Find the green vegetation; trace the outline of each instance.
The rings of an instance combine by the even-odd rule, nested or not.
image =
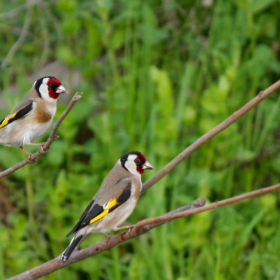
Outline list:
[[[280,71],[279,52],[280,4],[275,0],[253,0],[217,1],[212,5],[201,4],[212,1],[161,1],[60,0],[48,1],[19,10],[15,16],[6,14],[20,5],[24,1],[1,1],[0,29],[1,63],[17,40],[22,27],[26,22],[28,29],[24,42],[1,71],[0,80],[1,92],[5,92],[15,82],[21,90],[17,95],[4,95],[8,108],[0,112],[2,117],[20,100],[30,87],[28,76],[41,66],[55,60],[65,63],[71,70],[80,69],[83,78],[79,86],[73,89],[85,93],[58,130],[61,138],[53,143],[51,150],[34,164],[25,167],[0,180],[0,276],[1,280],[43,263],[59,255],[71,239],[64,237],[75,223],[108,172],[123,153],[136,149],[142,151],[156,168],[154,172],[148,172],[143,176],[145,181],[197,138],[218,124],[262,90],[278,79]],[[136,239],[47,276],[43,279],[140,279],[215,280],[243,279],[247,280],[280,279],[280,232],[279,193],[273,193],[164,225]],[[280,103],[279,93],[275,93],[236,123],[194,153],[169,175],[154,186],[143,196],[128,222],[132,223],[144,218],[152,217],[186,204],[199,197],[205,197],[211,202],[277,183],[280,179],[279,107]],[[0,146],[0,168],[3,170],[27,157],[20,149]],[[102,234],[93,234],[81,246],[85,247],[104,239]],[[57,118],[66,107],[60,101]]]

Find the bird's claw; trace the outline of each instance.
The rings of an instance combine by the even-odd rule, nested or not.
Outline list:
[[[47,148],[45,148],[45,143],[47,142],[45,142],[40,145],[41,149],[40,148],[41,153],[45,154],[46,153],[49,151],[49,147]]]
[[[27,159],[27,162],[30,163],[35,163],[36,162],[38,158],[37,157],[33,158],[32,159],[32,154],[30,153]]]

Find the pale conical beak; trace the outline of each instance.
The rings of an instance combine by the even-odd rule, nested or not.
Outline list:
[[[58,88],[57,86],[56,92],[55,90],[56,94],[64,93],[68,93],[68,92],[61,84]]]
[[[142,165],[142,169],[154,169],[154,167],[147,161]]]

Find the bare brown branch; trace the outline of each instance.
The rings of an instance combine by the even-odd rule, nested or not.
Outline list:
[[[274,92],[280,88],[280,80],[279,80],[265,90],[260,92],[257,96],[250,101],[224,121],[198,139],[192,144],[177,156],[162,169],[143,185],[142,193],[144,192],[152,186],[162,178],[169,173],[178,165],[197,149],[205,143],[224,130],[233,123],[270,95]]]
[[[185,217],[204,212],[238,202],[257,196],[272,192],[280,189],[280,183],[272,186],[264,188],[220,201],[204,206],[206,202],[205,198],[200,198],[188,205],[182,207],[158,217],[147,219],[140,221],[135,225],[131,225],[130,229],[117,235],[110,237],[109,239],[91,246],[82,250],[73,252],[71,258],[64,264],[60,261],[60,256],[48,262],[8,279],[9,280],[19,280],[23,279],[28,280],[33,280],[49,274],[62,268],[104,251],[112,248],[130,239],[137,237],[158,226],[167,222],[180,218]]]
[[[53,272],[71,264],[84,259],[90,256],[95,255],[103,251],[111,249],[117,245],[122,243],[137,236],[141,235],[149,229],[144,226],[139,227],[137,225],[133,226],[128,230],[115,236],[111,236],[108,240],[101,242],[82,250],[73,252],[71,257],[64,265],[59,257],[52,260],[39,266],[18,275],[10,278],[10,280],[18,280],[22,279],[29,280],[37,279]],[[185,205],[186,209],[192,209],[197,207],[201,207],[207,202],[203,199],[199,199],[188,205]]]
[[[178,218],[190,216],[199,213],[204,212],[218,208],[224,206],[236,203],[252,197],[263,195],[280,189],[280,183],[278,184],[253,191],[237,196],[220,201],[212,203],[212,204],[199,208],[198,207],[194,207],[190,209],[183,209],[180,211],[176,211],[179,210],[179,209],[155,218],[147,219],[141,221],[136,224],[135,227],[143,227],[143,226],[149,229],[154,228],[156,223],[157,224],[162,224],[167,222]],[[194,203],[198,201],[199,200],[204,200],[200,198],[196,201]]]
[[[99,253],[105,250],[108,250],[130,239],[138,236],[148,231],[153,228],[170,221],[176,219],[215,209],[227,205],[231,204],[256,196],[275,191],[280,189],[280,184],[247,193],[227,199],[205,206],[206,199],[201,198],[188,205],[182,207],[158,217],[153,218],[140,221],[135,225],[131,226],[129,230],[114,236],[103,242],[94,245],[82,250],[74,252],[69,260],[64,264],[60,261],[59,257],[32,269],[11,278],[9,280],[15,280],[24,279],[28,280],[33,279],[37,279],[69,265]],[[223,122],[213,129],[201,137],[195,142],[181,153],[169,163],[153,177],[143,185],[143,192],[149,188],[170,172],[195,150],[218,134],[246,113],[275,91],[280,88],[280,81],[278,81],[264,91],[259,93],[257,96]]]
[[[28,164],[33,163],[37,160],[39,156],[46,153],[52,143],[57,137],[56,138],[56,133],[60,125],[65,118],[78,100],[82,97],[80,93],[76,93],[72,98],[70,102],[65,110],[58,120],[53,129],[48,139],[40,150],[33,154],[28,158],[17,164],[1,172],[0,173],[0,178],[12,173],[15,171]]]

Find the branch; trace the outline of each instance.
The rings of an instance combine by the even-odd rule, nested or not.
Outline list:
[[[182,152],[170,162],[162,169],[144,184],[143,183],[142,193],[143,193],[165,176],[169,173],[178,165],[190,155],[197,149],[205,143],[224,130],[233,123],[240,118],[250,110],[274,92],[280,88],[280,79],[278,81],[263,91],[262,91],[254,98],[237,111],[235,112],[228,118],[211,130],[202,136]]]
[[[272,186],[227,199],[205,206],[206,199],[201,198],[190,204],[158,217],[140,221],[135,225],[131,226],[129,230],[111,237],[105,241],[96,244],[82,250],[73,252],[71,258],[63,265],[59,257],[11,278],[9,280],[18,280],[23,279],[30,280],[37,279],[78,261],[82,260],[88,257],[110,249],[128,240],[143,234],[151,229],[169,221],[180,218],[211,210],[240,201],[280,189],[280,184]],[[176,157],[154,176],[143,185],[143,192],[149,188],[170,172],[195,150],[203,144],[211,139],[225,129],[275,91],[280,88],[280,80],[279,80],[268,88],[260,93],[243,107],[233,114],[223,122],[201,137]]]
[[[77,262],[89,257],[110,249],[128,240],[139,236],[156,227],[165,223],[176,219],[193,215],[211,210],[251,198],[275,191],[280,189],[280,183],[275,185],[247,193],[227,199],[216,202],[206,206],[204,206],[206,202],[205,198],[200,198],[188,205],[182,207],[158,217],[143,220],[132,226],[126,231],[111,237],[104,241],[91,246],[82,250],[76,251],[73,252],[70,258],[64,265],[60,259],[60,256],[39,266],[12,277],[6,280],[19,280],[23,279],[28,280],[34,280]]]
[[[31,154],[31,156],[19,163],[1,172],[0,173],[0,178],[12,173],[15,171],[28,164],[34,163],[39,157],[41,155],[46,153],[49,149],[53,141],[57,139],[56,133],[60,125],[65,118],[78,100],[80,100],[81,96],[81,94],[80,93],[76,93],[72,98],[68,106],[58,120],[53,129],[48,139],[45,143],[40,150],[35,153]]]
[[[11,48],[7,55],[3,60],[0,66],[0,69],[4,69],[7,65],[13,56],[19,48],[23,43],[27,35],[30,24],[30,6],[27,2],[27,10],[23,25],[22,30],[18,39]]]
[[[2,14],[0,14],[0,19],[4,19],[3,18],[11,20],[16,17],[18,17],[18,14],[24,10],[29,8],[35,5],[39,5],[41,2],[41,0],[36,0],[32,1],[30,0],[25,3],[8,12],[6,12]]]
[[[73,252],[71,257],[64,265],[60,259],[60,256],[48,262],[34,268],[30,270],[15,276],[6,280],[22,280],[20,279],[30,280],[37,279],[41,277],[51,273],[64,267],[71,265],[71,264],[84,259],[90,256],[95,255],[103,251],[111,249],[117,245],[122,243],[137,236],[141,235],[146,232],[145,228],[137,228],[137,224],[134,226],[130,227],[130,229],[124,232],[114,236],[109,237],[106,241],[101,242],[82,250]],[[191,209],[202,206],[206,203],[205,199],[198,199],[190,204],[185,206],[184,205],[185,209]]]

